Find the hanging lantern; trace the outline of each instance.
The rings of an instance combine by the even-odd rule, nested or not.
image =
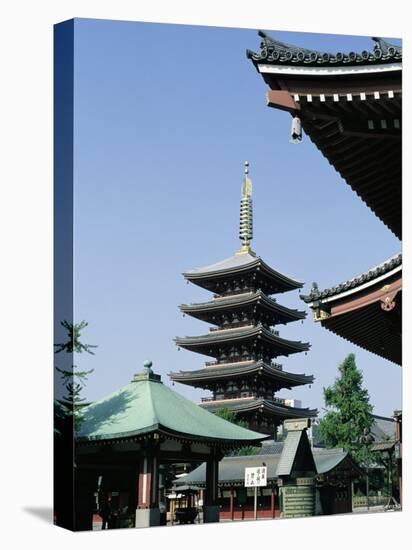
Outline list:
[[[301,142],[302,140],[302,132],[301,121],[299,117],[298,116],[294,116],[292,120],[291,132],[291,136],[290,143],[297,144]]]

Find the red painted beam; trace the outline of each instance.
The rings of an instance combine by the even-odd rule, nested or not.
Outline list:
[[[300,104],[294,101],[293,97],[288,91],[284,90],[269,90],[266,95],[268,106],[293,113],[301,110]]]

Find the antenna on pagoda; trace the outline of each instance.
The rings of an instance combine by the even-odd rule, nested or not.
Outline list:
[[[252,190],[252,182],[249,176],[249,162],[245,160],[244,176],[242,184],[240,212],[240,220],[239,237],[242,243],[242,246],[238,253],[252,253],[250,246],[250,242],[253,237],[253,213]]]

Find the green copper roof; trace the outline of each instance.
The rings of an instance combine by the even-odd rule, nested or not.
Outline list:
[[[83,412],[83,419],[77,436],[77,440],[103,440],[137,436],[153,432],[164,432],[196,439],[218,440],[237,444],[258,442],[269,437],[263,434],[248,430],[222,419],[207,411],[165,386],[160,380],[160,376],[154,374],[149,367],[145,374],[136,375],[132,382],[118,391],[84,408]]]

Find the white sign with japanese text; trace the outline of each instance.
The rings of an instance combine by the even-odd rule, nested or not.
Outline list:
[[[263,487],[267,485],[267,466],[261,466],[259,467],[251,467],[245,468],[245,487]]]

